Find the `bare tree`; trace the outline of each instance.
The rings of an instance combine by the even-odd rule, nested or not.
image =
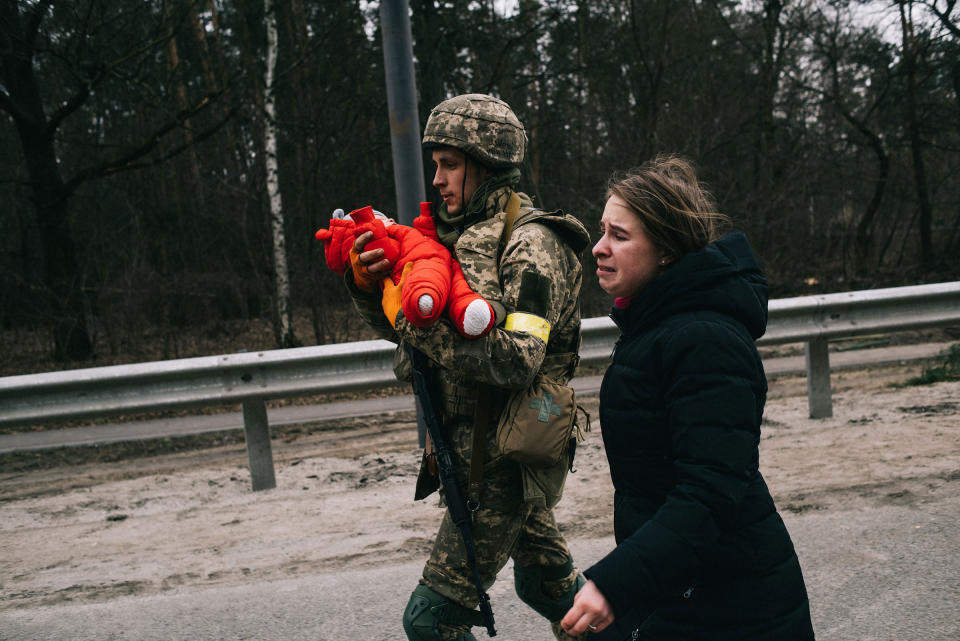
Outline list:
[[[93,357],[93,345],[88,333],[82,277],[70,220],[70,198],[80,185],[116,173],[159,163],[189,148],[186,144],[176,146],[160,156],[146,161],[165,137],[182,128],[187,120],[207,107],[218,95],[205,95],[199,101],[182,105],[169,119],[156,125],[144,140],[118,151],[110,158],[95,157],[69,177],[64,177],[56,145],[56,134],[65,121],[80,110],[106,78],[148,57],[173,37],[169,25],[159,24],[145,41],[128,42],[130,49],[98,51],[92,32],[108,21],[94,22],[91,16],[109,9],[92,2],[84,16],[86,21],[74,26],[69,38],[44,32],[44,25],[53,19],[53,0],[44,0],[31,4],[10,0],[0,0],[0,109],[10,115],[19,136],[41,241],[46,310],[54,344],[53,355],[56,360],[87,360]],[[67,67],[67,76],[72,84],[66,88],[66,96],[47,112],[43,97],[51,95],[50,87],[43,87],[35,68],[39,52]],[[222,125],[223,121],[194,136],[192,141],[199,141],[211,135]],[[87,55],[79,59],[71,58],[70,46]],[[47,76],[42,79],[54,83],[55,77]],[[62,52],[56,49],[66,39]]]
[[[277,318],[278,342],[282,347],[292,347],[298,345],[293,328],[289,273],[287,263],[283,208],[279,182],[277,155],[276,110],[274,87],[275,70],[278,52],[278,37],[276,13],[273,0],[265,0],[264,5],[267,36],[267,55],[264,88],[264,139],[266,174],[266,184],[269,201],[273,248],[276,314]]]

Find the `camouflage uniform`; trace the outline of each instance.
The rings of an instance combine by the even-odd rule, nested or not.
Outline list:
[[[583,275],[579,255],[590,239],[581,223],[568,215],[533,210],[530,198],[519,192],[522,208],[498,263],[497,255],[510,188],[501,188],[487,197],[485,219],[464,230],[452,248],[471,287],[501,312],[530,314],[546,320],[550,327],[547,343],[535,334],[504,329],[500,320],[490,333],[478,339],[464,339],[444,316],[427,328],[416,328],[399,314],[395,331],[383,315],[378,294],[368,295],[355,287],[348,272],[346,280],[360,315],[385,338],[415,346],[430,359],[429,377],[434,398],[462,487],[466,487],[471,456],[474,413],[480,384],[489,386],[490,406],[483,489],[473,523],[480,572],[485,588],[490,586],[509,558],[514,558],[516,588],[522,599],[551,621],[557,639],[569,639],[558,625],[583,579],[575,569],[568,549],[551,510],[559,499],[568,467],[568,461],[549,469],[530,469],[498,455],[495,439],[496,427],[510,391],[527,387],[539,370],[566,384],[576,367],[580,338],[580,314],[578,300]],[[449,616],[439,626],[439,639],[471,639],[469,615],[462,611],[476,607],[478,598],[459,531],[446,512],[424,570],[421,585],[461,606],[461,617]],[[409,364],[402,346],[397,351],[396,370],[401,379],[409,379]]]

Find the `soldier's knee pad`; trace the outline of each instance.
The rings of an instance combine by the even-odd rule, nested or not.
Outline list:
[[[582,574],[578,573],[574,582],[566,592],[555,598],[545,594],[544,587],[544,581],[558,581],[570,575],[573,570],[573,563],[570,559],[565,565],[544,567],[514,565],[514,575],[515,589],[519,598],[536,612],[551,622],[559,621],[573,605],[573,600],[576,593],[586,582]]]
[[[443,641],[438,627],[440,623],[451,625],[476,625],[480,613],[466,608],[441,595],[422,583],[412,593],[403,615],[403,627],[409,641]],[[453,641],[476,641],[475,637],[469,632],[463,632]]]

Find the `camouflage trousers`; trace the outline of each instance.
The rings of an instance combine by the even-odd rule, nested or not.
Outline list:
[[[517,566],[557,568],[572,562],[565,539],[559,531],[552,510],[522,502],[522,485],[519,466],[502,459],[486,467],[481,507],[474,513],[473,528],[480,576],[486,590],[493,584],[499,572],[511,557]],[[424,567],[421,582],[440,594],[467,608],[476,609],[478,598],[460,532],[447,511],[444,515],[430,555]],[[570,590],[577,578],[577,570],[573,569],[569,574],[543,583],[543,590],[548,597],[558,599]],[[452,638],[469,628],[464,626],[440,626],[444,638]]]

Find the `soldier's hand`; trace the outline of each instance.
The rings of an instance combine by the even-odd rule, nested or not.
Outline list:
[[[390,261],[384,258],[384,250],[381,248],[365,251],[364,246],[373,239],[373,231],[366,231],[355,238],[353,250],[357,255],[358,263],[363,266],[366,272],[375,279],[380,279],[390,275],[392,268]]]

